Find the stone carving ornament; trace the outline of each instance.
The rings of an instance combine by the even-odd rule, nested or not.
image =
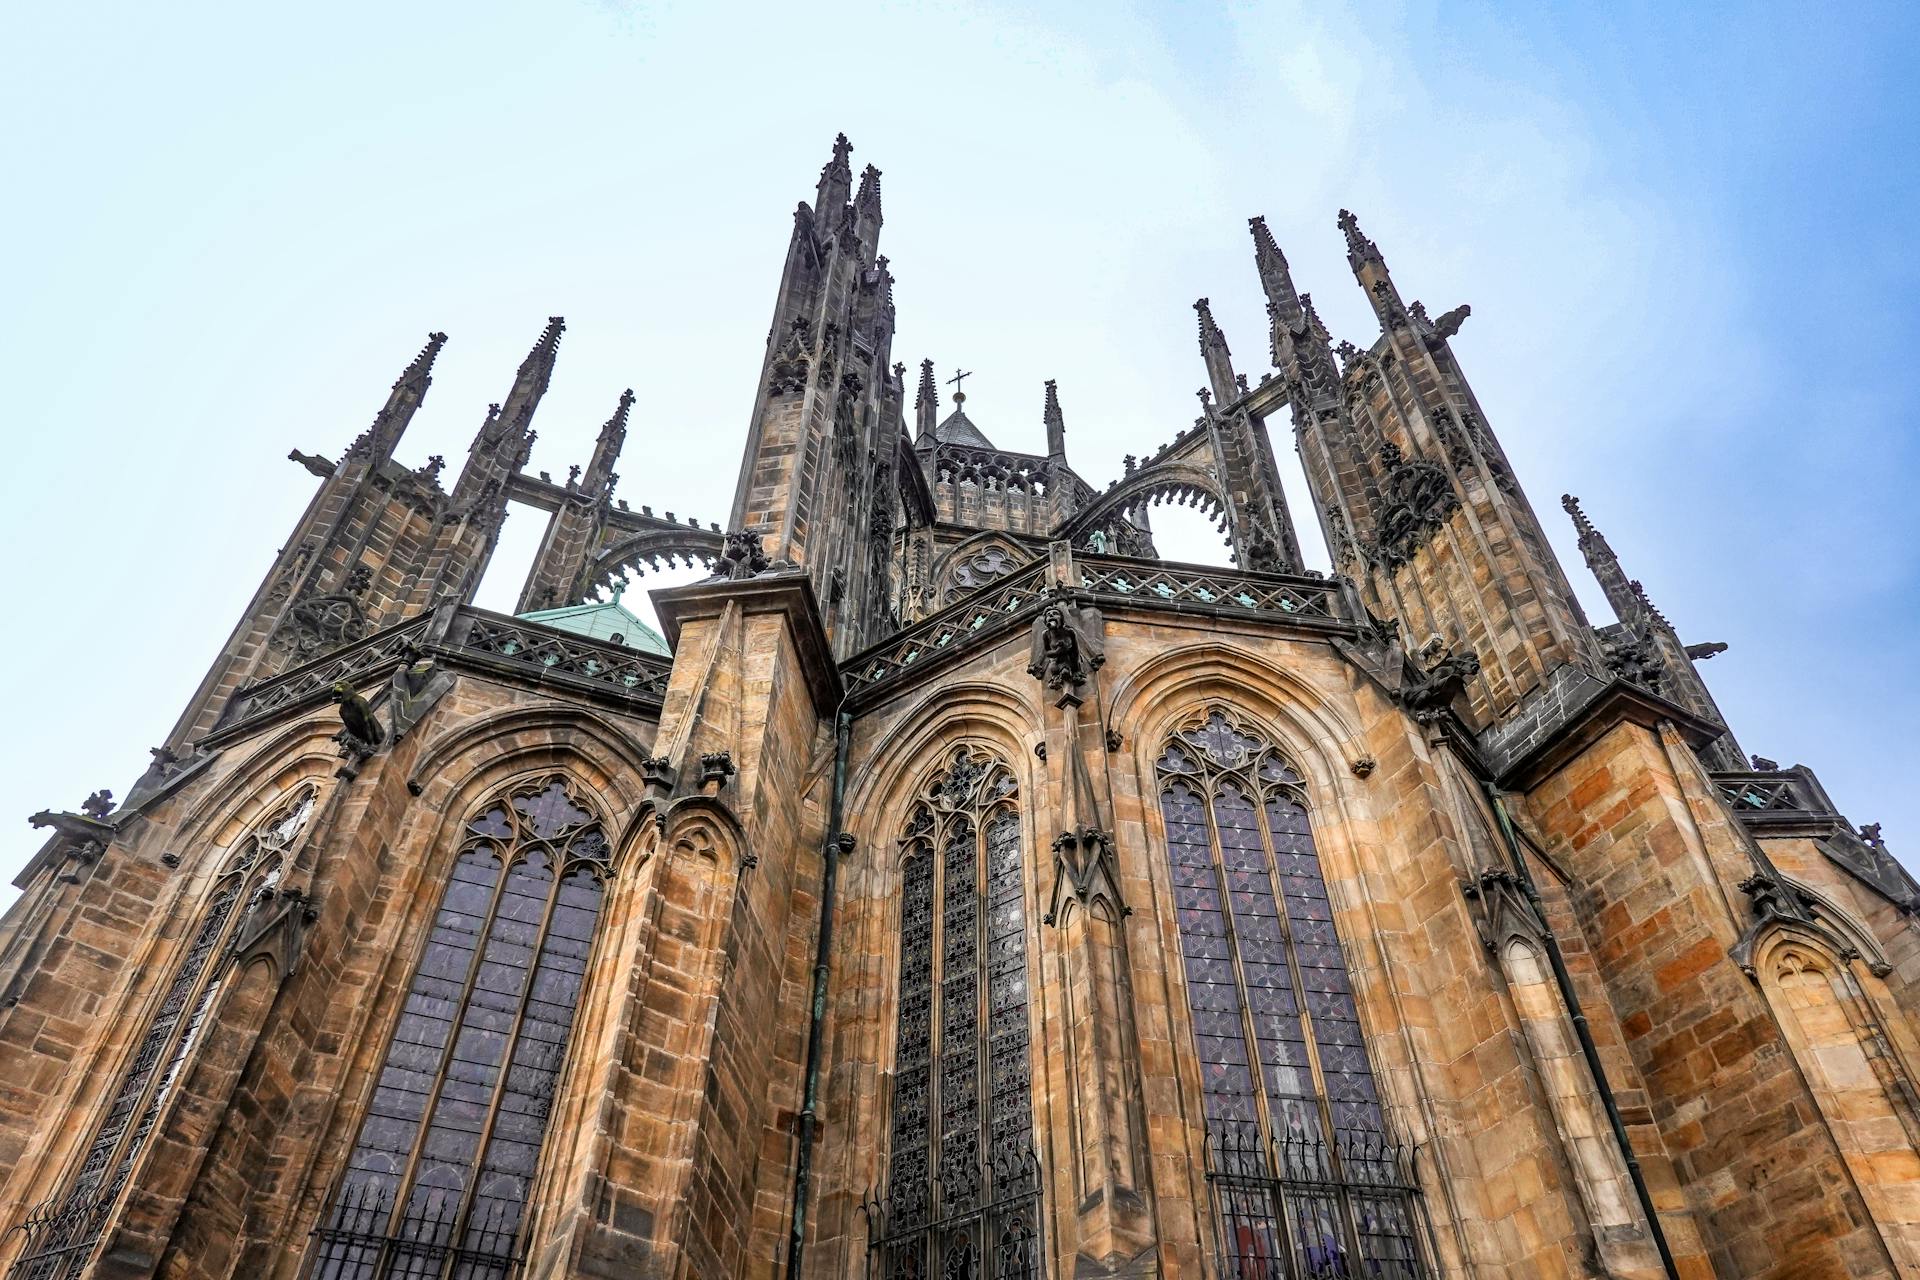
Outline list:
[[[1105,662],[1101,620],[1097,610],[1079,606],[1069,599],[1059,599],[1047,605],[1032,627],[1028,671],[1050,692],[1059,695],[1059,705],[1080,704],[1089,696],[1092,676]]]

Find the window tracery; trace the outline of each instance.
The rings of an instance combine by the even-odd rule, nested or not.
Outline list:
[[[566,1049],[610,867],[610,845],[595,812],[562,777],[549,777],[516,788],[483,808],[468,824],[341,1181],[319,1229],[311,1273],[315,1280],[503,1280],[518,1270],[524,1213]]]
[[[215,1005],[244,906],[279,883],[285,857],[309,819],[316,799],[313,789],[303,787],[239,844],[220,873],[186,950],[115,1089],[105,1115],[67,1188],[25,1221],[26,1248],[9,1272],[9,1280],[63,1280],[85,1272],[131,1179],[136,1162],[159,1123]]]
[[[1279,752],[1225,709],[1213,708],[1171,737],[1156,766],[1188,1002],[1200,1065],[1211,1181],[1220,1215],[1222,1272],[1246,1280],[1351,1275],[1415,1277],[1425,1275],[1415,1243],[1414,1188],[1402,1152],[1388,1134],[1311,830],[1302,778]]]
[[[1024,867],[1015,780],[1004,761],[976,748],[961,746],[929,781],[910,816],[902,842],[901,951],[890,1157],[885,1198],[868,1203],[872,1246],[886,1280],[1037,1280],[1041,1273],[1037,1241],[1039,1182],[1033,1150]]]

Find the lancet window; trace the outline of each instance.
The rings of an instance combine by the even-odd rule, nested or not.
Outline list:
[[[565,778],[549,777],[512,789],[466,823],[453,867],[339,1187],[317,1231],[311,1275],[316,1280],[505,1280],[519,1268],[526,1208],[609,874],[610,844],[592,807]]]
[[[1038,1245],[1039,1181],[1033,1146],[1025,882],[1015,779],[1003,760],[977,748],[962,745],[929,780],[913,809],[902,841],[899,996],[889,1164],[886,1193],[866,1206],[879,1275],[889,1280],[1033,1280],[1042,1275]]]
[[[119,1076],[103,1119],[65,1190],[27,1218],[25,1250],[9,1272],[9,1280],[64,1280],[84,1274],[131,1179],[137,1161],[159,1123],[188,1064],[222,986],[237,931],[249,905],[280,882],[284,858],[306,824],[314,804],[314,791],[304,787],[281,806],[230,854],[130,1061]]]
[[[1208,1144],[1208,1175],[1218,1211],[1221,1272],[1245,1280],[1277,1280],[1281,1277],[1415,1277],[1425,1275],[1416,1246],[1414,1188],[1403,1152],[1389,1137],[1313,838],[1302,779],[1287,760],[1239,717],[1216,707],[1172,737],[1156,763],[1187,995],[1200,1066]]]

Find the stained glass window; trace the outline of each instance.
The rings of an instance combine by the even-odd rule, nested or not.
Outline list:
[[[582,985],[608,870],[610,845],[593,812],[564,779],[551,777],[513,790],[469,821],[342,1179],[319,1230],[311,1276],[318,1280],[503,1280],[518,1268],[524,1213]]]
[[[1389,1138],[1310,826],[1301,777],[1283,756],[1229,711],[1213,708],[1170,740],[1156,764],[1188,1005],[1200,1067],[1210,1178],[1219,1211],[1221,1272],[1247,1280],[1277,1280],[1281,1277],[1424,1276],[1415,1241],[1414,1189],[1404,1152]]]
[[[66,1190],[28,1217],[26,1249],[9,1272],[9,1280],[62,1280],[85,1272],[130,1179],[135,1165],[171,1099],[218,995],[235,932],[247,904],[279,883],[285,855],[305,825],[315,801],[312,789],[301,789],[244,840],[229,857],[130,1062],[121,1073],[106,1114]]]
[[[960,747],[924,787],[903,838],[898,1026],[886,1195],[867,1206],[879,1274],[889,1280],[1027,1280],[1042,1275],[1037,1244],[1039,1183],[1033,1151],[1026,925],[1022,847],[1013,776],[1003,761],[974,747]]]

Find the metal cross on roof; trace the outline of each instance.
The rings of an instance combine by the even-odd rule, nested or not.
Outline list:
[[[973,376],[971,372],[957,369],[955,375],[947,380],[950,385],[954,385],[956,389],[955,394],[956,401],[964,400],[964,392],[962,380],[966,377]]]

